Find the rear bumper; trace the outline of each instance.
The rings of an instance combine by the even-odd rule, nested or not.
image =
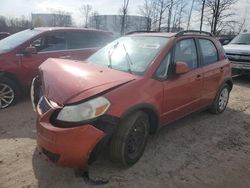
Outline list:
[[[71,128],[58,128],[53,126],[49,123],[41,123],[37,122],[37,142],[39,150],[41,151],[48,160],[58,165],[63,166],[79,169],[79,168],[83,168],[88,164],[88,160],[92,151],[99,142],[104,138],[106,134],[102,131],[96,128],[91,125],[84,125],[79,127]]]

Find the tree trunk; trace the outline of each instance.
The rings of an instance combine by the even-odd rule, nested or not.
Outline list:
[[[202,9],[201,14],[200,27],[200,31],[202,31],[203,22],[204,12],[205,4],[206,0],[203,0],[202,3]]]

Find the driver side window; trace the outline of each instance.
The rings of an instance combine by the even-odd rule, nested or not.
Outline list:
[[[196,47],[194,39],[185,39],[176,43],[174,57],[174,62],[181,61],[187,63],[190,70],[197,68],[198,66],[197,54]]]

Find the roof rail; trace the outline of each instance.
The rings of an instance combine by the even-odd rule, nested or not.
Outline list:
[[[183,30],[185,31],[181,31],[176,34],[175,37],[178,37],[184,35],[186,33],[194,33],[205,34],[213,37],[214,35],[212,33],[204,31],[194,30]]]
[[[139,30],[137,31],[132,31],[125,34],[126,35],[128,35],[136,33],[154,33],[158,31],[151,31],[143,30]]]

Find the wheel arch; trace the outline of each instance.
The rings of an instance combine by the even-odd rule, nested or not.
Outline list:
[[[129,108],[128,110],[123,113],[121,117],[122,119],[125,118],[131,114],[137,111],[142,111],[147,114],[149,118],[150,128],[150,134],[154,134],[157,130],[159,126],[159,113],[157,109],[151,104],[147,103],[141,103]]]
[[[233,88],[233,82],[231,77],[231,79],[229,78],[227,79],[225,79],[222,85],[224,84],[228,84],[230,88],[230,92]]]
[[[7,78],[11,80],[16,83],[19,88],[22,89],[23,89],[21,84],[17,77],[13,74],[8,72],[4,72],[0,71],[0,78],[3,77]]]

